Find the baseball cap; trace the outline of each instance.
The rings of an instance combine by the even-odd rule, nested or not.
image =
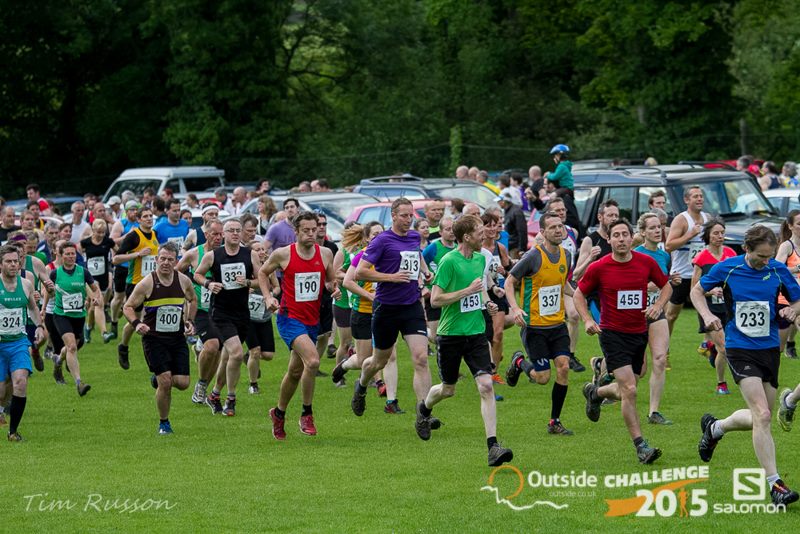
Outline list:
[[[120,197],[115,195],[111,197],[110,197],[108,201],[108,205],[110,205],[121,204],[122,202]]]
[[[125,210],[137,209],[141,207],[141,205],[138,201],[134,200],[129,200],[125,205]]]
[[[512,203],[513,203],[514,199],[513,194],[507,187],[506,189],[502,190],[498,196],[494,200],[494,202],[506,201]]]

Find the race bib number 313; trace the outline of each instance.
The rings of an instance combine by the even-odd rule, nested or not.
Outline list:
[[[407,271],[410,273],[409,278],[411,280],[418,280],[420,269],[420,254],[416,251],[401,251],[401,260],[399,269],[403,271]]]
[[[626,290],[617,292],[617,310],[634,309],[639,310],[643,309],[643,291],[639,290]]]

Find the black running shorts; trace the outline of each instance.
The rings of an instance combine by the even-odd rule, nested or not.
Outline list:
[[[218,332],[223,343],[228,340],[237,336],[242,344],[246,341],[250,323],[249,310],[245,307],[243,315],[234,316],[218,309],[212,308],[210,314],[211,322],[215,325]]]
[[[72,317],[55,314],[53,314],[53,323],[57,332],[59,337],[70,333],[74,335],[79,349],[84,345],[84,335],[83,330],[85,322],[85,317]]]
[[[736,384],[739,384],[742,379],[750,377],[755,377],[759,378],[764,382],[768,382],[772,387],[777,388],[779,384],[778,377],[780,362],[780,351],[779,347],[769,349],[753,350],[733,348],[726,348],[726,355],[731,372]]]
[[[335,321],[337,328],[351,328],[351,309],[338,306],[334,304],[333,309],[333,313]]]
[[[462,358],[474,377],[484,374],[492,375],[493,369],[490,346],[483,333],[469,336],[437,336],[437,358],[440,377],[443,384],[454,385],[458,380],[460,366]]]
[[[142,344],[144,355],[150,371],[156,375],[169,371],[174,376],[190,376],[189,350],[184,336],[160,336],[146,335],[142,337]]]
[[[202,342],[204,343],[211,339],[218,339],[221,345],[222,341],[221,336],[215,326],[210,320],[208,312],[201,310],[197,310],[194,322],[195,330],[195,334],[199,336]]]
[[[273,326],[270,318],[265,322],[259,322],[251,321],[246,340],[248,349],[260,348],[261,352],[275,352],[275,344]]]
[[[439,321],[441,316],[442,309],[432,307],[430,302],[430,298],[424,298],[424,308],[427,321]]]
[[[114,292],[119,293],[125,292],[127,283],[128,268],[117,264],[114,268],[113,280]]]
[[[54,315],[51,313],[46,313],[44,324],[49,336],[50,342],[53,348],[54,354],[60,354],[60,353],[64,346],[63,341],[56,327],[54,320]]]
[[[640,375],[643,367],[645,351],[648,344],[648,333],[637,334],[623,333],[605,329],[600,333],[599,342],[606,361],[608,373],[612,373],[616,369],[630,365],[635,375]]]
[[[372,340],[372,314],[360,312],[352,310],[350,321],[350,325],[352,337],[357,340]]]
[[[375,301],[372,319],[372,328],[374,348],[381,350],[387,350],[393,347],[397,340],[398,334],[406,335],[419,335],[427,337],[427,327],[422,304],[417,301],[411,304],[403,305],[386,305]]]
[[[521,330],[520,335],[522,342],[529,359],[533,363],[535,371],[541,371],[550,369],[550,360],[560,356],[569,356],[570,352],[570,339],[568,330],[566,324],[562,324],[551,328],[535,328],[527,326]]]
[[[672,286],[673,291],[669,300],[670,303],[677,305],[683,305],[689,300],[689,296],[691,288],[691,279],[682,278],[680,285],[676,286]]]

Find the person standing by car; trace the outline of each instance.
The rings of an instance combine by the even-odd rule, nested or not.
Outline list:
[[[567,224],[579,231],[580,235],[586,235],[574,202],[574,179],[572,173],[572,163],[569,159],[570,153],[570,148],[564,144],[557,144],[550,151],[557,168],[551,173],[546,173],[545,180],[554,186],[556,195],[564,199],[567,210]]]
[[[510,189],[504,189],[495,200],[504,211],[504,229],[509,233],[509,241],[508,245],[509,253],[513,259],[517,259],[528,250],[528,242],[527,225],[525,217],[519,205],[514,204],[515,197]]]

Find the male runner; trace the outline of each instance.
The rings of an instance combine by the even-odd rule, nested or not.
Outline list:
[[[111,329],[108,337],[108,342],[118,337],[118,323],[121,313],[122,306],[126,298],[126,282],[128,275],[128,262],[116,263],[112,261],[113,265],[113,290],[114,294],[110,306]],[[125,217],[115,221],[109,236],[118,247],[132,229],[139,226],[138,219],[138,211],[140,204],[134,200],[129,200],[125,205]],[[104,337],[104,343],[107,342]]]

